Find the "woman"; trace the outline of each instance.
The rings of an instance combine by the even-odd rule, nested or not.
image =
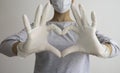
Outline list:
[[[49,9],[50,4],[48,3],[43,9],[42,6],[40,6],[38,7],[36,13],[34,23],[30,25],[29,21],[26,15],[23,16],[23,20],[25,25],[25,29],[24,29],[17,34],[11,36],[7,38],[1,43],[0,48],[0,52],[6,55],[11,57],[14,56],[19,56],[26,57],[31,54],[34,53],[36,54],[36,58],[35,67],[34,73],[89,73],[89,55],[94,55],[100,57],[107,58],[112,57],[119,54],[119,48],[117,45],[113,40],[98,32],[95,28],[95,19],[93,11],[91,14],[92,24],[90,26],[86,19],[83,8],[82,9],[81,4],[79,7],[81,16],[79,16],[73,5],[72,7],[72,11],[75,18],[76,22],[71,19],[69,12],[71,6],[74,1],[75,0],[50,0],[50,3],[53,5],[54,9],[54,17],[49,21],[46,20],[46,18],[50,8]]]

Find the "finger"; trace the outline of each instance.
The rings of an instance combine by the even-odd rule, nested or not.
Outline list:
[[[96,21],[95,14],[92,10],[91,15],[92,25],[90,26],[95,27],[96,27]]]
[[[61,52],[59,50],[48,43],[46,47],[47,51],[49,51],[53,53],[59,57],[61,57]]]
[[[46,24],[47,18],[49,15],[48,14],[50,10],[50,3],[47,3],[44,8],[43,11],[40,24],[43,25],[41,24]]]
[[[23,22],[26,29],[27,33],[30,33],[31,29],[31,28],[28,17],[26,17],[28,16],[24,14],[23,17]]]
[[[78,25],[82,28],[81,18],[80,17],[77,11],[73,5],[72,5],[71,9],[74,17]]]
[[[34,22],[34,27],[35,27],[39,26],[41,18],[43,8],[42,5],[39,5],[36,11]]]
[[[80,3],[79,5],[79,9],[81,16],[81,21],[84,26],[88,25],[88,23],[85,13],[84,9]]]
[[[81,4],[79,4],[79,10],[82,18],[85,18],[85,13],[83,8]]]
[[[76,27],[72,25],[71,25],[67,27],[63,30],[63,35],[64,35],[70,31],[71,30],[77,33],[79,33],[79,29]]]
[[[57,34],[62,35],[62,31],[59,27],[54,24],[50,24],[52,25],[48,25],[48,31],[51,31],[52,30],[56,32]]]
[[[62,52],[62,57],[64,57],[72,53],[79,52],[79,47],[75,45],[66,49]]]

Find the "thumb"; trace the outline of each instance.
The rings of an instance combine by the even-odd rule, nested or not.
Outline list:
[[[48,43],[46,48],[48,52],[49,51],[53,53],[59,57],[60,59],[61,55],[61,52],[59,50]]]
[[[72,53],[77,52],[79,51],[79,47],[75,45],[73,46],[68,48],[64,50],[63,49],[62,56],[63,57],[64,57]]]

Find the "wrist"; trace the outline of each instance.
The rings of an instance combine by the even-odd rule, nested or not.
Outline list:
[[[15,43],[14,43],[12,47],[12,51],[16,56],[17,54],[17,45],[21,42],[19,41]]]
[[[23,48],[24,42],[20,42],[17,46],[17,56],[24,57],[24,58],[30,54],[30,53]]]

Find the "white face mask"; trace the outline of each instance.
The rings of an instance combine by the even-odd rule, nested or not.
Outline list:
[[[71,0],[51,0],[51,2],[55,10],[60,13],[64,13],[70,9],[72,2]]]

